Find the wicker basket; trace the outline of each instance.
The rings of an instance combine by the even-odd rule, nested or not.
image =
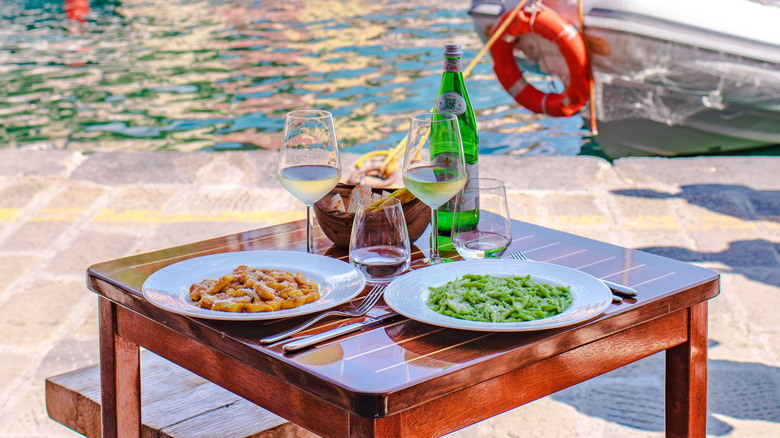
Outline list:
[[[355,212],[342,212],[328,206],[328,202],[335,193],[339,193],[346,203],[352,190],[355,186],[346,184],[338,184],[333,190],[314,205],[315,215],[320,226],[327,237],[336,245],[348,249]],[[403,204],[404,215],[410,239],[412,243],[420,237],[431,221],[431,212],[429,207],[419,199],[415,198]],[[374,193],[381,193],[387,189],[375,188]]]

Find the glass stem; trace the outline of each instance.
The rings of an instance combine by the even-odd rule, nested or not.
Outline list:
[[[307,204],[306,207],[306,249],[307,253],[313,253],[312,229],[313,225],[312,216],[311,206]]]
[[[437,209],[431,208],[431,223],[432,227],[430,236],[430,263],[439,263],[440,261],[439,251],[438,244],[438,218]]]

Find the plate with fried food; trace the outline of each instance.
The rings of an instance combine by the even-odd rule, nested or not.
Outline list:
[[[278,319],[314,313],[337,306],[355,298],[364,289],[366,282],[365,277],[349,263],[325,256],[300,252],[271,250],[267,251],[241,251],[208,255],[189,259],[166,266],[150,275],[143,284],[142,293],[148,301],[158,307],[175,313],[198,318],[232,321]]]

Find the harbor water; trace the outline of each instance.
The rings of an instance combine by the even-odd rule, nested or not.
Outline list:
[[[408,114],[432,107],[441,78],[441,53],[444,42],[459,42],[465,47],[464,68],[473,60],[482,45],[474,31],[466,0],[442,1],[349,0],[231,1],[188,0],[173,2],[159,0],[91,1],[0,0],[0,147],[46,150],[125,151],[135,150],[216,151],[278,148],[285,113],[291,110],[316,107],[333,111],[342,148],[349,152],[362,153],[394,147],[408,128]],[[532,113],[517,105],[496,80],[488,53],[466,78],[480,128],[480,154],[577,155],[591,142],[580,118],[550,118]],[[537,77],[534,82],[541,87],[563,87],[547,78]]]

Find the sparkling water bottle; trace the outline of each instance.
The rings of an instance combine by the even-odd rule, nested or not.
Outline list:
[[[462,139],[468,176],[466,187],[470,186],[468,181],[478,177],[478,133],[476,120],[463,77],[462,61],[463,51],[460,44],[446,44],[444,48],[444,68],[441,86],[436,103],[436,109],[440,112],[452,113],[458,117],[459,127]],[[457,195],[438,209],[438,233],[449,236],[453,225],[453,215]],[[463,206],[460,211],[470,211],[474,214],[459,215],[459,221],[476,224],[478,220],[478,200],[475,195],[463,196],[467,193],[476,193],[475,191],[467,192],[461,192],[460,202]],[[432,153],[439,153],[446,154],[446,151],[436,151],[432,145]]]

